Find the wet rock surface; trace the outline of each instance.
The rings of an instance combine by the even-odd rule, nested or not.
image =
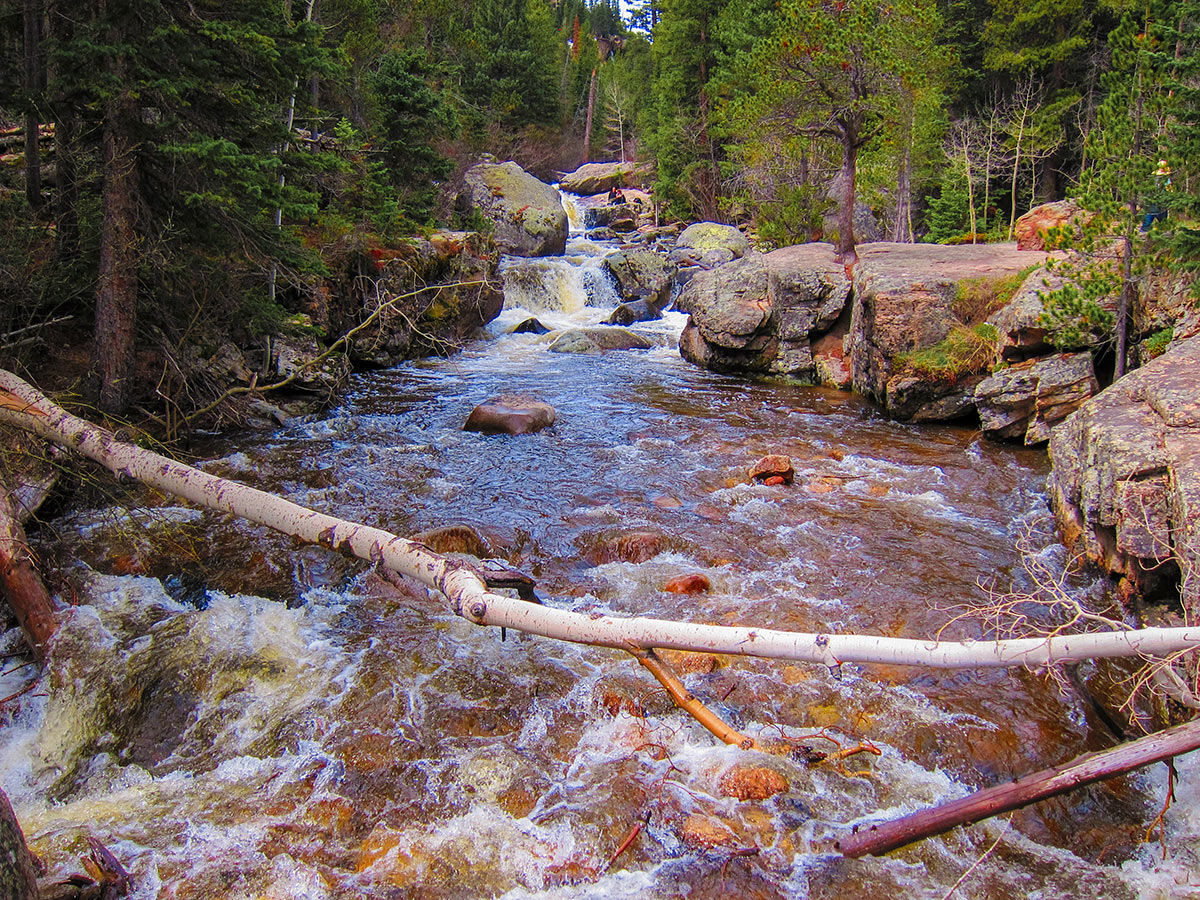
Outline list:
[[[652,349],[656,345],[651,339],[619,326],[606,327],[605,326],[570,329],[562,332],[553,341],[548,348],[551,352],[592,354],[611,351]]]
[[[482,404],[473,409],[462,429],[490,435],[500,434],[517,435],[534,433],[555,424],[556,412],[550,405],[531,398],[515,395],[501,395]]]
[[[1154,591],[1159,579],[1170,579],[1176,570],[1180,573],[1182,601],[1192,615],[1200,610],[1200,386],[1195,375],[1200,369],[1200,337],[1179,343],[1162,356],[1125,377],[1085,403],[1078,411],[1051,432],[1050,453],[1054,468],[1050,492],[1064,538],[1098,564],[1129,579],[1139,589]]]

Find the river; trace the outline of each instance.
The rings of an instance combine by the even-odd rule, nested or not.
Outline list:
[[[689,689],[751,736],[792,739],[826,752],[870,740],[881,753],[852,756],[839,766],[725,747],[671,705],[656,683],[624,654],[479,629],[456,618],[424,590],[397,588],[356,562],[132,489],[113,502],[67,512],[46,529],[62,557],[59,586],[82,602],[62,632],[52,676],[4,708],[0,777],[35,848],[56,871],[75,868],[88,831],[104,841],[135,875],[134,898],[590,898],[1189,897],[1196,801],[1184,783],[1168,821],[1170,857],[1142,839],[1162,800],[1166,775],[1155,770],[1085,790],[876,859],[850,861],[828,851],[829,840],[855,824],[898,815],[1113,743],[1076,696],[1034,672],[810,666],[701,656],[679,662]],[[339,406],[321,417],[213,443],[205,467],[318,509],[406,534],[459,522],[475,527],[496,556],[535,577],[543,600],[575,609],[779,628],[914,636],[981,637],[991,592],[1031,588],[1017,544],[1053,570],[1066,564],[1046,503],[1044,452],[991,443],[967,428],[897,425],[857,397],[817,387],[719,376],[687,365],[675,349],[682,316],[637,327],[657,349],[589,355],[549,353],[547,336],[505,333],[530,313],[557,327],[602,321],[612,302],[594,268],[598,247],[575,237],[565,260],[521,265],[550,270],[535,278],[509,272],[508,307],[484,337],[455,355],[358,376]],[[536,436],[488,437],[461,431],[471,407],[499,393],[527,393],[556,407],[557,424]],[[771,769],[788,787],[765,800],[737,800],[726,787],[739,765]],[[789,454],[798,474],[788,488],[747,484],[746,468],[766,453]],[[691,595],[663,590],[674,576],[705,575],[711,588]],[[1095,598],[1102,586],[1079,576],[1069,590]],[[644,820],[645,826],[615,860],[623,840]]]

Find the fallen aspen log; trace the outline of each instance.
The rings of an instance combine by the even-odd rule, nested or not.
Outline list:
[[[887,822],[861,827],[834,842],[834,849],[851,858],[883,854],[923,839],[942,834],[959,825],[970,824],[1064,793],[1085,785],[1115,777],[1147,765],[1200,749],[1200,720],[1195,720],[1103,751],[1087,754],[1065,764],[1022,777],[1012,782],[981,790],[967,796]]]
[[[452,612],[476,624],[503,627],[549,638],[622,650],[660,648],[803,661],[835,667],[845,663],[883,663],[945,668],[1040,666],[1104,657],[1160,657],[1200,647],[1200,627],[1157,628],[989,641],[938,641],[877,636],[789,632],[765,628],[705,625],[642,617],[622,617],[579,612],[531,603],[490,592],[472,568],[389,532],[310,510],[280,497],[205,472],[119,440],[112,432],[68,413],[17,376],[0,369],[0,408],[0,420],[24,429],[100,463],[120,478],[138,481],[208,508],[227,512],[309,542],[388,567],[444,594]]]

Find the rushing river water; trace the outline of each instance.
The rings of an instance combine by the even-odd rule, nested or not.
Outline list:
[[[1165,777],[1156,772],[1108,783],[876,859],[848,861],[829,851],[829,840],[859,822],[894,816],[1112,743],[1077,700],[1031,672],[811,666],[702,656],[679,662],[689,688],[749,735],[797,739],[826,752],[868,740],[880,750],[835,766],[722,746],[678,710],[627,655],[477,628],[451,616],[435,596],[391,585],[364,566],[171,501],[135,493],[121,506],[75,512],[52,525],[79,564],[66,568],[63,584],[82,602],[62,631],[53,677],[6,708],[0,777],[33,844],[55,871],[75,869],[87,832],[103,840],[136,876],[135,898],[534,898],[1189,897],[1193,799],[1185,780],[1171,814],[1168,862],[1142,836],[1162,800]],[[278,492],[308,506],[406,534],[458,522],[474,526],[496,556],[536,577],[544,601],[577,609],[791,629],[949,637],[982,636],[980,620],[959,614],[987,603],[986,585],[1028,587],[1016,543],[1061,566],[1044,495],[1045,454],[986,442],[969,429],[896,425],[858,398],[818,388],[724,377],[685,364],[675,348],[681,316],[640,327],[659,349],[590,355],[548,353],[548,337],[504,333],[532,311],[553,327],[599,321],[607,314],[591,246],[574,242],[570,260],[529,264],[550,273],[509,272],[511,308],[463,353],[358,377],[341,406],[322,417],[220,446],[206,469]],[[538,435],[493,438],[461,431],[471,407],[498,393],[524,393],[554,405],[558,423]],[[768,767],[788,783],[767,800],[739,800],[726,788],[737,766]],[[747,484],[746,468],[765,453],[789,454],[798,472],[790,488]],[[664,591],[672,577],[702,573],[712,587],[695,595]],[[613,855],[640,821],[646,826],[615,860]]]

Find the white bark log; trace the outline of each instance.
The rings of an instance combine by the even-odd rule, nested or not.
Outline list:
[[[1158,628],[1054,637],[962,642],[895,638],[882,636],[799,633],[762,628],[705,625],[639,617],[598,616],[531,603],[489,592],[478,576],[468,568],[394,534],[310,510],[276,496],[199,470],[118,440],[111,432],[69,414],[16,376],[0,369],[0,403],[0,418],[95,460],[121,478],[134,479],[206,507],[228,512],[299,538],[382,565],[444,593],[453,612],[477,624],[503,627],[565,641],[622,649],[653,647],[803,661],[833,666],[845,663],[881,663],[946,668],[1039,666],[1105,657],[1161,657],[1200,646],[1200,628]]]

